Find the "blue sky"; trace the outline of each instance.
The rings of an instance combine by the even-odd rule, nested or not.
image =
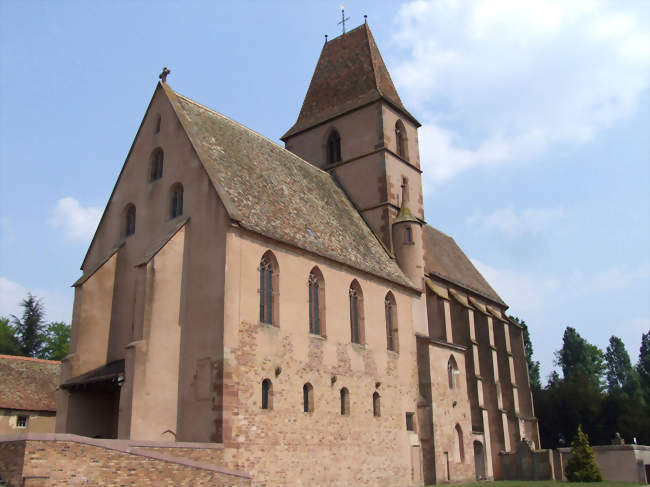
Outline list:
[[[350,28],[362,23],[365,14],[404,104],[424,124],[419,132],[427,222],[452,236],[510,306],[510,311],[528,322],[544,376],[549,373],[565,327],[571,324],[588,340],[604,349],[611,334],[621,336],[636,361],[641,333],[650,329],[650,147],[649,140],[650,4],[646,2],[550,1],[345,2]],[[38,2],[3,0],[0,7],[0,315],[19,312],[18,303],[28,290],[44,299],[48,320],[70,321],[73,293],[69,285],[77,279],[83,256],[154,89],[162,65],[172,69],[168,81],[173,88],[275,140],[295,121],[326,34],[333,38],[339,31],[339,2],[144,2]]]

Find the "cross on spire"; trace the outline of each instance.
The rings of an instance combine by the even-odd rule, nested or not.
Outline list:
[[[166,79],[168,74],[170,73],[170,70],[166,67],[164,67],[160,75],[159,76],[159,80],[160,78],[162,83],[166,83]]]
[[[342,33],[345,34],[345,23],[348,19],[349,21],[349,17],[346,18],[344,12],[344,5],[342,5],[340,6],[341,10],[341,16],[342,20],[336,24],[338,25],[342,25]]]

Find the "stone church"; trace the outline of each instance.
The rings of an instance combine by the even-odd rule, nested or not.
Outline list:
[[[427,223],[424,212],[416,117],[404,107],[366,23],[324,44],[296,123],[283,136],[284,147],[171,89],[162,74],[81,267],[82,275],[75,284],[71,353],[63,362],[56,432],[187,447],[186,456],[248,472],[259,485],[421,485],[503,476],[502,453],[513,451],[523,438],[539,446],[521,328],[506,317],[507,306],[451,238]]]

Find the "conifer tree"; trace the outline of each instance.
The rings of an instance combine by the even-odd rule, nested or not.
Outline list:
[[[44,319],[44,308],[41,300],[28,293],[28,296],[22,300],[21,305],[23,308],[23,315],[21,319],[12,314],[13,327],[15,328],[22,353],[26,356],[33,357],[38,357],[43,345],[44,337],[43,330],[45,326]]]
[[[567,479],[571,482],[601,482],[603,478],[598,465],[595,460],[593,450],[589,445],[588,436],[582,432],[581,425],[579,425],[576,435],[573,440],[571,454],[566,467],[565,472]]]

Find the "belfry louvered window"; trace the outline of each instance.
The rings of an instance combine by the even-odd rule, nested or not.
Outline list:
[[[271,261],[268,257],[264,257],[261,261],[259,269],[260,279],[260,321],[264,323],[273,323],[273,266]]]
[[[328,138],[327,145],[327,163],[332,164],[341,161],[341,139],[337,131],[333,130]]]

